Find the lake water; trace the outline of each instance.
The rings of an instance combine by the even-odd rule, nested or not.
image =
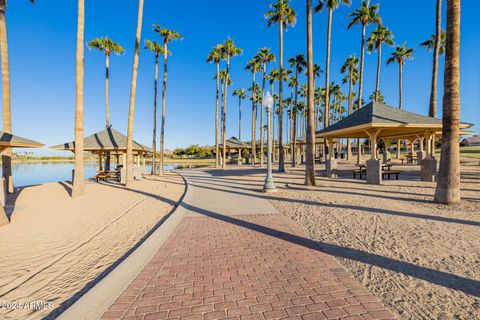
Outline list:
[[[70,181],[71,177],[72,169],[74,169],[74,162],[43,162],[41,163],[12,163],[12,168],[15,186],[17,187],[41,184],[50,182],[65,181]],[[84,164],[85,176],[87,178],[91,178],[95,176],[98,165],[96,162],[87,162]],[[190,166],[187,165],[173,164],[164,165],[165,170],[179,169]],[[147,164],[147,172],[150,172],[151,166]],[[192,167],[197,167],[194,164]]]

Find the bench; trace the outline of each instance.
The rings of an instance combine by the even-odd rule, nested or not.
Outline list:
[[[108,175],[103,173],[100,173],[96,175],[95,178],[97,182],[102,181],[106,181],[108,179]]]
[[[356,175],[358,174],[360,178],[361,179],[362,179],[362,175],[366,173],[366,171],[362,169],[356,169],[352,170],[354,180],[355,178],[356,180]]]
[[[388,176],[388,179],[391,179],[391,175],[395,175],[397,181],[399,178],[399,174],[402,172],[399,170],[385,170],[387,171],[382,171],[382,178],[385,178],[385,176]]]

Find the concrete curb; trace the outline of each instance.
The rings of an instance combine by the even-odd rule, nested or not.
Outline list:
[[[184,216],[186,211],[182,203],[191,199],[193,189],[188,187],[188,182],[182,174],[175,172],[181,176],[185,183],[185,191],[174,211],[170,213],[168,218],[149,235],[147,239],[117,266],[62,313],[56,318],[61,320],[80,319],[99,319],[103,314],[114,302],[118,297],[143,269],[154,256],[167,239],[173,232]]]

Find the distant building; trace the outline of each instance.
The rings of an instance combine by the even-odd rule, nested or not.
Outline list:
[[[478,135],[474,135],[474,136],[467,138],[463,139],[461,143],[462,146],[480,146],[480,136]]]

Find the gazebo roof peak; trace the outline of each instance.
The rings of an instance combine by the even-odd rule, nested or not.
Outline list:
[[[126,150],[127,146],[127,136],[114,129],[110,125],[110,127],[98,132],[88,136],[84,138],[84,151],[121,151]],[[51,149],[58,150],[65,150],[74,151],[74,141],[50,147]],[[149,151],[151,149],[135,141],[133,141],[133,151]]]

